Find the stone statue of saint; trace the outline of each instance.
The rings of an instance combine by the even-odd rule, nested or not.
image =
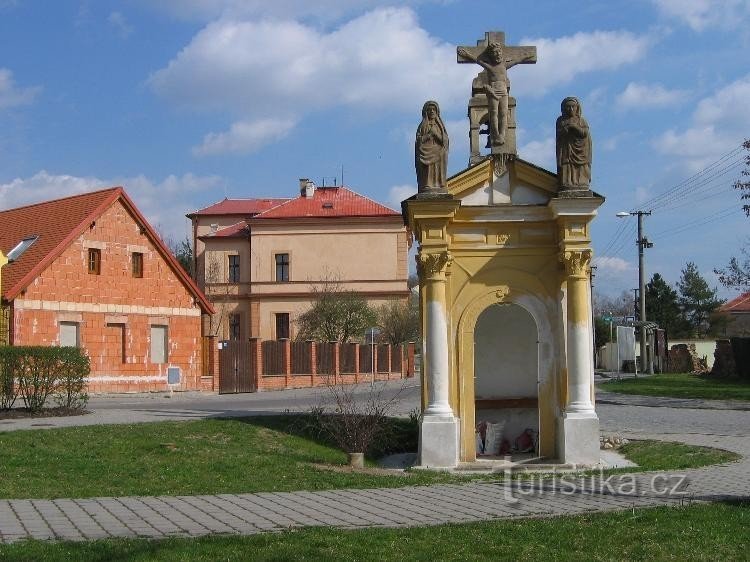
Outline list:
[[[519,63],[536,62],[536,52],[523,53],[520,57],[509,57],[505,55],[503,45],[493,41],[488,43],[487,47],[478,56],[467,47],[457,47],[458,57],[477,63],[485,69],[487,74],[487,82],[484,87],[488,103],[489,134],[491,146],[496,147],[505,144],[508,119],[508,101],[510,86],[506,70]]]
[[[415,164],[417,180],[418,192],[447,191],[447,161],[449,142],[447,131],[441,118],[438,104],[434,101],[427,101],[424,105],[422,111],[422,120],[416,132],[415,149]]]
[[[589,190],[591,180],[592,143],[588,124],[582,115],[581,105],[578,99],[574,97],[566,97],[561,104],[561,114],[556,123],[556,142],[557,170],[559,187],[564,190]]]

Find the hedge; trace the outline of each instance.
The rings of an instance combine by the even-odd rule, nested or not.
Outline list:
[[[81,348],[74,347],[12,346],[0,346],[0,409],[7,410],[12,408],[18,396],[22,397],[26,409],[35,412],[43,409],[49,398],[53,397],[57,405],[65,408],[80,409],[86,406],[88,397],[85,391],[86,379],[90,372],[90,360]]]

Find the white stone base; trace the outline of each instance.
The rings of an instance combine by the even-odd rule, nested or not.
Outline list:
[[[588,466],[597,465],[600,461],[599,422],[597,415],[586,415],[571,413],[566,413],[558,426],[559,430],[558,440],[560,460],[564,463]]]
[[[424,415],[420,423],[419,454],[418,463],[421,468],[452,468],[458,466],[458,420],[452,416],[436,416]]]

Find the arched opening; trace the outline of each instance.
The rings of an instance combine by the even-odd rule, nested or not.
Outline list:
[[[517,304],[496,304],[488,307],[478,317],[474,333],[474,392],[477,435],[477,454],[486,457],[509,455],[521,456],[538,456],[539,415],[538,402],[538,331],[534,319],[527,310]]]

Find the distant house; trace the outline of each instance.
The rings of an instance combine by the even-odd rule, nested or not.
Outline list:
[[[70,345],[84,347],[91,360],[90,392],[150,391],[167,389],[171,381],[176,389],[200,389],[202,372],[201,317],[215,312],[205,296],[172,255],[121,187],[117,187],[0,212],[0,249],[11,261],[2,268],[2,318],[0,332],[4,345]]]
[[[742,294],[724,304],[719,310],[729,315],[730,319],[726,327],[726,337],[741,336],[746,337],[750,336],[750,291]]]
[[[205,331],[222,339],[243,339],[258,337],[265,339],[294,338],[297,332],[295,319],[313,304],[313,288],[326,281],[336,280],[341,288],[363,294],[372,305],[408,298],[407,277],[408,238],[400,213],[342,186],[317,187],[311,180],[301,179],[299,196],[294,198],[227,199],[187,215],[192,220],[196,266],[196,281],[214,305],[216,312]]]

